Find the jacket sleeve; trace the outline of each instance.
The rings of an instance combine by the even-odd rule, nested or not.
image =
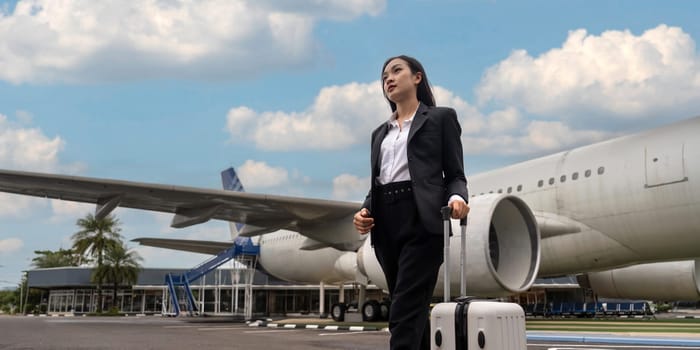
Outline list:
[[[455,194],[460,195],[467,203],[469,200],[467,186],[467,182],[464,171],[463,156],[463,152],[461,140],[461,128],[459,124],[455,110],[451,108],[447,108],[447,114],[443,119],[442,127],[443,136],[442,141],[443,157],[442,161],[445,180],[445,186],[447,190],[447,198]]]
[[[373,173],[371,158],[372,146],[374,142],[376,131],[377,130],[374,130],[371,135],[370,140],[370,188],[362,206],[362,208],[365,208],[372,212],[371,203],[372,205],[372,184],[374,180],[373,179],[374,174]]]
[[[369,210],[371,214],[372,211],[371,204],[371,197],[372,193],[371,188],[368,192],[368,193],[362,206],[362,208],[365,208]]]

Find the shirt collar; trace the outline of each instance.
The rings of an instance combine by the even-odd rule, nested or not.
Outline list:
[[[387,122],[387,123],[390,128],[398,126],[398,124],[396,120],[397,118],[397,113],[398,112],[394,111]],[[408,119],[403,122],[405,123],[411,123],[415,116],[422,103],[419,100],[419,103],[411,118]]]

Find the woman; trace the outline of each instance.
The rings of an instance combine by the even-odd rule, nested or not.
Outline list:
[[[447,204],[452,208],[452,218],[464,218],[468,213],[466,180],[463,168],[463,155],[460,137],[461,131],[455,111],[450,108],[435,107],[435,101],[424,69],[416,59],[402,55],[388,59],[382,68],[382,82],[384,95],[391,107],[393,113],[387,122],[381,124],[372,134],[371,161],[371,189],[361,209],[354,216],[354,226],[362,234],[370,233],[375,252],[386,278],[392,303],[389,318],[391,349],[429,349],[428,309],[443,257],[443,229],[440,208]]]

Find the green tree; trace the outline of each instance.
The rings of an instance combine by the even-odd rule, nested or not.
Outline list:
[[[67,266],[78,266],[81,262],[81,255],[76,253],[73,249],[60,249],[58,251],[44,250],[40,251],[38,250],[33,252],[37,255],[32,260],[32,265],[37,268],[47,268]]]
[[[106,249],[104,257],[103,265],[95,269],[92,276],[93,281],[104,281],[113,284],[113,299],[112,297],[113,306],[116,306],[117,292],[119,285],[132,285],[137,282],[139,272],[141,268],[140,263],[143,260],[138,253],[132,250],[128,250],[124,244],[110,246]]]
[[[8,313],[14,313],[16,309],[19,305],[17,296],[14,290],[0,290],[0,311]]]
[[[85,218],[78,219],[76,224],[81,230],[72,235],[73,245],[73,249],[82,256],[91,257],[95,259],[96,263],[96,269],[101,269],[104,263],[104,255],[107,250],[122,244],[118,219],[111,215],[101,219],[97,219],[91,214],[87,214]],[[97,300],[97,312],[102,313],[102,279],[99,275],[94,281],[96,284],[98,297]]]

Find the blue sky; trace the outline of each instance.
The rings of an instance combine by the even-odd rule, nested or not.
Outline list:
[[[390,56],[406,53],[422,60],[439,103],[457,109],[462,126],[467,174],[472,174],[700,114],[700,57],[698,53],[700,3],[689,1],[559,1],[355,0],[299,1],[274,0],[242,1],[68,1],[35,0],[31,1],[0,1],[0,168],[215,188],[220,188],[219,172],[229,166],[236,166],[248,191],[359,201],[368,187],[369,132],[389,116],[378,82],[381,65]],[[34,250],[68,248],[76,219],[93,209],[89,206],[2,194],[0,198],[0,288],[15,285],[30,264]],[[124,236],[224,240],[230,237],[225,222],[213,222],[181,230],[170,229],[168,215],[118,209]],[[200,255],[137,247],[147,267],[191,267],[207,257]]]

